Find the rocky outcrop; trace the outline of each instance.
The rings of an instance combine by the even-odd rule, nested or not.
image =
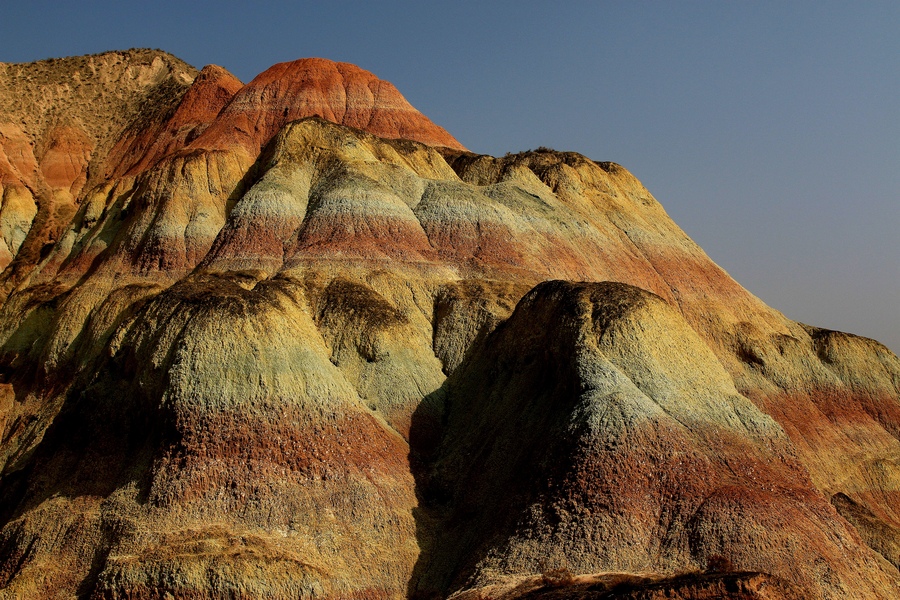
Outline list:
[[[201,148],[221,148],[240,144],[255,156],[286,123],[303,118],[317,116],[332,122],[363,130],[385,138],[414,140],[428,145],[462,149],[462,145],[442,128],[436,125],[409,104],[393,85],[354,65],[315,58],[307,58],[275,65],[259,75],[240,91],[216,121],[193,146]]]
[[[798,590],[786,582],[765,574],[740,572],[713,573],[693,572],[667,577],[628,573],[607,573],[578,576],[571,576],[565,581],[544,575],[537,577],[527,577],[502,584],[469,590],[453,596],[453,600],[474,600],[487,597],[499,600],[572,600],[660,600],[676,598],[691,600],[797,600],[804,597]]]
[[[89,56],[47,60],[26,64],[0,63],[0,203],[0,267],[6,268],[21,251],[21,259],[3,276],[6,292],[26,278],[34,266],[43,260],[74,216],[89,179],[95,184],[103,181],[102,174],[107,173],[107,155],[127,128],[147,121],[150,115],[164,115],[173,109],[196,75],[195,68],[162,51],[130,50]]]
[[[520,301],[512,316],[474,346],[470,356],[442,387],[448,409],[446,431],[424,490],[424,508],[445,525],[420,574],[419,586],[448,577],[450,590],[471,581],[485,586],[499,574],[539,572],[545,562],[564,564],[576,574],[604,571],[663,573],[704,566],[710,556],[727,556],[734,569],[769,573],[809,591],[828,579],[836,594],[874,596],[891,585],[889,576],[877,583],[872,576],[880,571],[877,558],[856,549],[856,533],[837,517],[825,497],[816,491],[781,427],[740,394],[714,354],[678,312],[656,295],[626,284],[549,282],[538,285]]]
[[[8,123],[0,125],[0,265],[4,268],[11,262],[21,246],[38,211],[33,192],[37,176],[38,167],[28,139],[20,127]]]
[[[163,101],[143,88],[146,109],[120,121],[118,138],[101,145],[93,129],[57,122],[46,147],[30,144],[30,128],[0,126],[1,237],[13,258],[2,275],[8,292],[0,318],[0,595],[31,597],[143,598],[424,598],[458,596],[558,597],[563,587],[515,586],[564,567],[583,596],[613,592],[624,598],[894,598],[900,590],[896,532],[900,530],[900,360],[875,341],[792,322],[739,286],[673,223],[650,193],[623,167],[570,153],[539,151],[495,157],[472,154],[407,104],[392,86],[351,65],[310,59],[277,65],[244,87],[220,67],[207,67]],[[140,53],[123,55],[122,73],[174,87],[173,64],[145,78]]]
[[[108,161],[107,179],[116,179],[126,175],[135,175],[145,171],[167,156],[183,149],[203,132],[215,119],[221,110],[244,85],[237,78],[221,67],[209,64],[200,71],[172,114],[162,118],[157,114],[146,112],[141,114],[141,119],[132,123],[128,131],[118,141],[111,151]]]

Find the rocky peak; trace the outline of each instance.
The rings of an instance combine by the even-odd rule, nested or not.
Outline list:
[[[158,50],[133,49],[85,56],[50,59],[29,63],[0,63],[0,122],[9,122],[19,126],[37,147],[38,157],[47,144],[45,138],[50,130],[60,125],[80,128],[95,147],[108,149],[125,126],[138,114],[152,108],[147,101],[153,91],[167,91],[158,100],[178,100],[197,74],[196,69],[167,53]]]
[[[193,146],[208,148],[232,146],[236,141],[254,155],[288,122],[307,117],[318,116],[335,123],[361,129],[381,137],[410,139],[430,145],[464,149],[456,139],[413,107],[392,84],[355,65],[318,58],[306,58],[277,64],[260,74],[238,92],[216,121]]]
[[[408,104],[392,85],[355,66],[313,58],[275,65],[245,86],[221,67],[194,69],[159,51],[142,50],[0,67],[0,315],[0,597],[183,598],[626,598],[895,599],[900,593],[900,360],[877,342],[793,322],[745,290],[689,239],[637,179],[617,164],[544,149],[497,157],[473,154]]]
[[[222,67],[215,65],[208,65],[200,71],[174,111],[169,115],[149,115],[144,119],[133,122],[126,134],[121,137],[111,152],[107,168],[109,178],[125,174],[136,174],[156,164],[162,158],[184,147],[199,136],[215,119],[221,110],[244,85],[239,79]]]
[[[22,252],[22,258],[5,277],[8,282],[29,273],[43,249],[57,240],[63,228],[74,214],[82,195],[110,174],[106,161],[111,149],[124,132],[145,129],[147,124],[164,121],[178,103],[197,74],[197,70],[173,56],[160,50],[133,49],[93,55],[44,60],[31,63],[0,63],[0,203],[3,207],[0,228],[0,266],[5,267]]]

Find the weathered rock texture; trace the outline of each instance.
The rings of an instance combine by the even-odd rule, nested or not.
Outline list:
[[[171,111],[197,74],[194,68],[162,51],[130,50],[90,56],[48,60],[25,64],[0,63],[0,267],[6,268],[21,253],[21,259],[6,277],[6,293],[39,262],[71,221],[88,185],[104,181],[99,175],[109,170],[107,159],[111,148],[129,126],[135,128],[152,116],[160,117]]]
[[[442,128],[436,125],[409,104],[393,85],[354,65],[315,58],[309,58],[275,65],[259,75],[238,92],[196,145],[200,147],[230,147],[237,142],[255,155],[287,122],[308,117],[317,116],[342,125],[363,129],[380,137],[409,139],[435,146],[463,149],[462,145]]]
[[[794,323],[744,290],[679,229],[645,188],[623,168],[568,152],[528,152],[497,158],[473,154],[411,107],[392,86],[351,65],[311,59],[276,65],[245,86],[218,66],[197,71],[160,52],[130,52],[3,67],[0,106],[0,254],[5,257],[0,327],[0,597],[69,598],[595,598],[896,598],[900,590],[900,359],[872,340]]]
[[[758,600],[798,600],[805,597],[798,589],[786,582],[765,574],[748,572],[708,573],[692,572],[671,576],[654,574],[608,573],[573,576],[569,573],[566,578],[545,574],[541,576],[510,578],[502,583],[467,590],[453,596],[453,600],[476,600],[487,598],[494,600],[668,600],[674,598],[693,600],[719,600],[723,599]]]

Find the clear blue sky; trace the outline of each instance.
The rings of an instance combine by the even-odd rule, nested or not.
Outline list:
[[[163,48],[196,66],[219,63],[245,81],[275,63],[312,55],[352,62],[395,84],[407,99],[472,150],[495,155],[544,145],[622,164],[640,178],[673,217],[716,261],[746,287],[794,320],[873,337],[900,352],[900,1],[877,2],[464,2],[92,2],[64,3],[36,1],[8,3],[0,16],[0,61],[17,62],[135,47]]]

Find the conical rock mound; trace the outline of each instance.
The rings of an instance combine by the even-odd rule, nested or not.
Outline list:
[[[893,599],[900,591],[900,359],[874,341],[793,322],[745,290],[703,252],[627,169],[572,153],[541,150],[497,157],[472,154],[407,104],[393,87],[357,67],[313,58],[277,65],[244,86],[219,66],[196,72],[161,53],[135,51],[73,61],[93,68],[88,91],[59,96],[55,112],[0,110],[0,260],[10,260],[0,280],[0,597],[175,598],[536,598],[540,597]],[[43,73],[29,93],[63,94],[72,76],[37,65],[4,66],[16,73]],[[96,109],[83,110],[84,93],[128,112],[109,114],[106,133]]]
[[[288,122],[307,117],[317,116],[338,124],[360,129],[381,137],[409,139],[434,146],[464,149],[459,142],[409,104],[393,85],[354,65],[316,58],[307,58],[275,65],[257,76],[238,93],[212,126],[193,146],[202,148],[223,147],[237,143],[256,153]]]

